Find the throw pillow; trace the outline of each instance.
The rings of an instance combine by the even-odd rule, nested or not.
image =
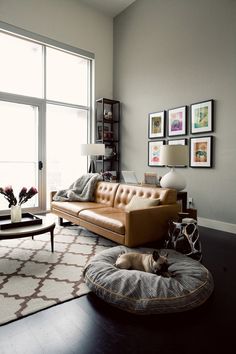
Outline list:
[[[137,196],[133,196],[129,203],[126,205],[125,210],[128,211],[134,210],[147,208],[148,207],[155,206],[159,205],[160,201],[160,199],[159,198],[155,199],[145,198]]]

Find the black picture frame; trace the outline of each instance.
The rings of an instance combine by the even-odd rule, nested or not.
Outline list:
[[[150,139],[154,139],[161,138],[165,137],[165,131],[166,111],[164,110],[162,111],[149,113],[148,116],[148,138]]]
[[[190,138],[189,151],[189,163],[190,167],[195,168],[212,168],[213,164],[213,136],[200,136],[196,137],[192,137]]]
[[[188,139],[186,138],[179,138],[177,139],[169,139],[167,142],[168,145],[188,145]]]
[[[164,167],[164,165],[160,164],[160,146],[165,145],[165,140],[158,140],[154,141],[148,141],[148,166],[153,167]]]
[[[183,106],[182,106],[174,108],[168,110],[168,116],[167,120],[168,132],[168,137],[182,136],[187,134],[187,105]]]
[[[191,104],[190,107],[190,130],[191,134],[199,134],[213,132],[214,116],[214,101],[215,100],[211,99],[209,100],[203,101]]]

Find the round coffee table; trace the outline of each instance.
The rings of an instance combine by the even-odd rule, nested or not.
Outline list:
[[[11,239],[27,237],[31,236],[33,240],[33,236],[45,233],[50,232],[51,238],[51,251],[54,252],[54,232],[55,224],[54,220],[50,219],[46,217],[47,218],[42,218],[42,224],[31,225],[27,226],[13,228],[1,230],[0,228],[0,240],[4,240]]]

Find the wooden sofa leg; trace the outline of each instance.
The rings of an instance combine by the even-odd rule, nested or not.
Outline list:
[[[69,221],[63,221],[63,218],[59,217],[58,218],[58,222],[59,226],[68,226],[73,224]]]

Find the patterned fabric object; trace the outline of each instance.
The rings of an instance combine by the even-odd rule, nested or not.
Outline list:
[[[58,201],[93,201],[94,199],[94,193],[96,186],[97,182],[102,180],[103,179],[101,175],[97,173],[89,173],[84,175],[83,175],[77,179],[74,183],[70,185],[68,189],[60,190],[54,195],[53,200]]]
[[[96,254],[113,246],[116,246],[116,244],[89,231],[78,226],[62,227],[57,226],[55,230],[54,245],[54,253],[51,252],[50,233],[34,236],[34,241],[30,238],[26,238],[7,240],[1,240],[0,245],[0,325],[27,315],[63,302],[86,294],[90,291],[84,282],[83,275],[83,269],[87,262]]]
[[[201,263],[173,250],[167,250],[168,256],[169,271],[172,276],[168,278],[166,277],[140,271],[119,269],[114,265],[120,253],[127,252],[153,253],[153,249],[148,248],[131,249],[124,246],[118,246],[104,251],[92,258],[85,268],[83,273],[87,286],[99,297],[110,304],[126,311],[138,314],[154,314],[180,312],[192,309],[201,305],[208,299],[212,292],[214,287],[213,279],[211,274]],[[166,252],[166,250],[161,250],[161,252]]]
[[[202,254],[200,238],[198,226],[196,220],[192,219],[183,219],[182,222],[176,222],[170,221],[169,223],[168,238],[165,242],[165,248],[175,249],[177,251],[187,255],[196,260],[201,261],[202,259]]]

